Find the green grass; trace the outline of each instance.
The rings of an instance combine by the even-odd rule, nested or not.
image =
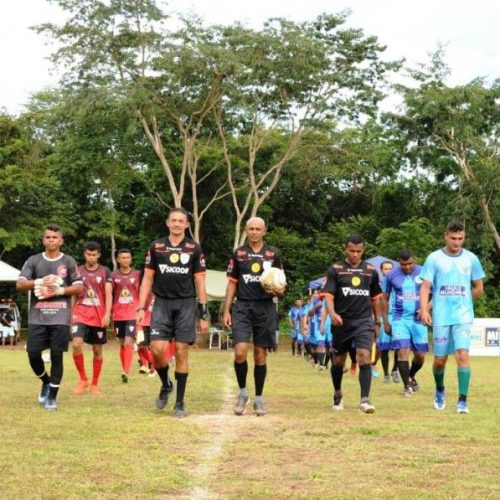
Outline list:
[[[331,380],[328,372],[319,373],[300,358],[292,358],[286,348],[269,358],[265,397],[269,415],[259,419],[249,413],[240,418],[231,415],[232,398],[236,391],[230,352],[192,349],[186,401],[191,416],[179,422],[171,417],[172,401],[165,412],[157,412],[152,407],[159,388],[159,380],[134,374],[129,385],[121,385],[116,342],[111,342],[106,350],[102,381],[103,398],[71,395],[77,378],[70,354],[65,357],[65,375],[58,399],[60,410],[49,414],[35,402],[39,386],[29,367],[24,350],[0,349],[0,416],[0,470],[2,498],[72,498],[83,497],[110,498],[238,498],[359,498],[369,496],[375,498],[500,498],[499,459],[500,358],[473,358],[469,416],[454,413],[456,394],[456,365],[451,359],[446,375],[448,408],[440,413],[432,408],[433,385],[429,358],[418,378],[422,389],[411,398],[401,396],[401,384],[383,384],[380,378],[372,384],[372,399],[378,408],[374,415],[363,415],[357,408],[359,393],[357,377],[345,375],[345,411],[331,411]],[[87,370],[91,368],[91,353],[86,351]],[[249,385],[253,390],[252,366],[250,362]]]

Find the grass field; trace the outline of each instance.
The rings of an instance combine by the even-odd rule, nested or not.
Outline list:
[[[358,409],[359,391],[357,377],[345,375],[345,411],[332,412],[330,372],[318,372],[302,359],[292,358],[287,348],[269,357],[265,399],[269,415],[260,419],[249,413],[241,417],[233,416],[231,410],[236,387],[230,351],[192,350],[186,401],[190,416],[182,421],[171,418],[172,403],[164,413],[152,409],[159,387],[158,379],[134,374],[129,385],[121,385],[116,342],[111,342],[107,348],[102,380],[103,397],[72,396],[72,389],[77,379],[71,356],[65,356],[65,374],[57,412],[46,412],[35,402],[39,386],[29,367],[24,350],[0,349],[0,420],[0,498],[264,498],[500,498],[499,460],[500,456],[500,358],[473,358],[469,416],[455,414],[456,384],[456,364],[450,361],[446,377],[449,406],[441,413],[433,409],[430,358],[418,378],[422,389],[411,398],[401,396],[401,384],[383,384],[379,378],[372,384],[372,399],[378,408],[374,415],[361,414]],[[91,353],[86,351],[86,367],[91,368]],[[253,376],[249,377],[249,387],[253,390]]]

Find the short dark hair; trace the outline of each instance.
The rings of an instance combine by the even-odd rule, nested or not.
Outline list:
[[[115,255],[119,256],[121,254],[127,253],[132,254],[130,250],[131,249],[125,248],[120,248],[117,252],[117,254]]]
[[[176,207],[168,211],[167,217],[167,221],[173,213],[181,213],[185,215],[186,217],[186,219],[189,223],[189,212],[185,209],[182,207]]]
[[[98,242],[92,241],[90,241],[86,243],[84,247],[84,250],[93,251],[98,251],[100,254],[101,250],[101,246]]]
[[[345,246],[346,246],[350,243],[357,245],[360,244],[365,244],[365,240],[364,239],[361,235],[357,234],[352,234],[348,236],[345,241]]]
[[[393,262],[389,260],[385,260],[380,263],[380,270],[382,270],[385,263],[386,264],[390,264],[392,268],[393,266]]]
[[[58,224],[52,223],[50,223],[45,226],[45,231],[49,231],[56,232],[60,233],[62,236],[62,231],[60,226]]]
[[[409,249],[404,249],[400,251],[398,255],[398,260],[402,261],[406,261],[410,259],[415,256],[414,255],[413,252]]]
[[[446,231],[452,233],[461,232],[465,230],[465,226],[464,225],[461,221],[454,219],[449,222],[446,228]]]

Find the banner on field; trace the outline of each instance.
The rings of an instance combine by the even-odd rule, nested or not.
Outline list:
[[[471,340],[470,355],[475,356],[500,356],[500,318],[475,318],[473,324],[471,334]]]

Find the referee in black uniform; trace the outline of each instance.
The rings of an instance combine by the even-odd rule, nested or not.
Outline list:
[[[249,342],[253,335],[254,353],[254,375],[256,395],[254,405],[254,413],[258,416],[262,416],[266,413],[262,397],[267,368],[266,363],[267,350],[275,347],[276,343],[277,317],[273,296],[264,290],[260,283],[260,277],[263,271],[271,267],[282,268],[281,259],[273,248],[265,244],[263,240],[266,233],[266,226],[264,220],[258,217],[248,219],[245,229],[248,243],[239,247],[234,251],[227,270],[228,282],[224,312],[224,323],[227,328],[232,327],[232,331],[235,354],[234,366],[240,391],[234,409],[235,415],[243,415],[249,399],[246,383],[248,369],[247,358]],[[233,307],[235,296],[237,300]]]
[[[155,367],[162,382],[162,386],[155,407],[162,410],[168,402],[169,386],[168,362],[166,356],[169,342],[175,340],[176,379],[177,389],[174,416],[180,418],[187,416],[184,401],[185,390],[188,374],[188,347],[196,341],[196,325],[197,307],[200,320],[200,333],[208,333],[208,313],[205,281],[206,267],[204,255],[201,246],[184,235],[189,225],[187,210],[180,208],[174,208],[169,212],[166,223],[170,235],[153,242],[147,254],[143,278],[140,289],[139,304],[137,311],[137,325],[141,326],[147,299],[151,291],[155,295],[150,328],[151,347]],[[195,304],[198,296],[198,305]]]
[[[348,237],[345,244],[345,259],[335,263],[328,269],[326,282],[320,294],[326,298],[327,307],[334,326],[333,342],[334,358],[331,371],[334,388],[333,409],[340,410],[344,408],[341,388],[344,366],[348,352],[353,342],[356,349],[357,362],[359,366],[359,380],[361,392],[360,410],[365,413],[374,413],[375,407],[370,403],[369,396],[372,376],[370,354],[372,342],[374,335],[374,318],[380,317],[380,298],[382,293],[376,268],[362,259],[365,247],[364,240],[360,235],[355,234]]]

